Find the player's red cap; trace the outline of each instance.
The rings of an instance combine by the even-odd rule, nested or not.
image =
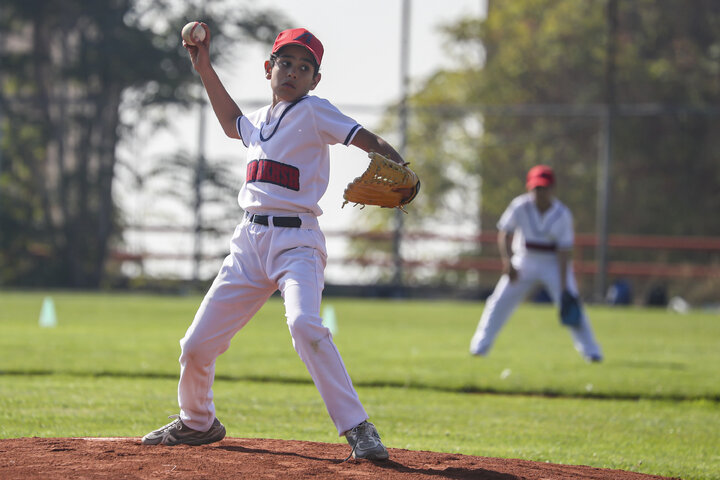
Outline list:
[[[281,48],[287,45],[294,44],[302,46],[308,49],[312,54],[316,61],[318,66],[320,65],[324,51],[323,46],[319,39],[310,32],[304,28],[296,28],[282,31],[278,35],[273,45],[272,52],[274,55]]]
[[[530,169],[527,175],[527,181],[526,185],[528,190],[531,190],[537,187],[549,187],[555,184],[555,177],[553,169],[546,165],[537,165]]]

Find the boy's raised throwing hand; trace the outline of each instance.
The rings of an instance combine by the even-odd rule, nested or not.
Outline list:
[[[195,70],[199,72],[204,69],[210,67],[210,61],[209,50],[211,35],[209,27],[201,21],[199,26],[205,30],[206,34],[204,39],[200,41],[196,41],[195,45],[192,45],[183,40],[183,46],[188,51],[192,63]]]

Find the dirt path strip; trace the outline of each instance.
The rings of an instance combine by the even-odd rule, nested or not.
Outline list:
[[[280,479],[285,480],[308,479],[319,480],[360,479],[497,480],[647,480],[668,478],[630,472],[589,467],[431,452],[390,449],[390,460],[382,462],[356,460],[342,461],[349,453],[348,445],[269,439],[227,438],[217,444],[195,447],[141,446],[139,438],[20,438],[0,440],[0,478],[4,480],[121,478],[126,479]]]

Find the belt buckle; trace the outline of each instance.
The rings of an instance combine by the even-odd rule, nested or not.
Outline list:
[[[268,216],[266,215],[248,214],[248,218],[250,223],[260,224],[261,225],[268,226]]]

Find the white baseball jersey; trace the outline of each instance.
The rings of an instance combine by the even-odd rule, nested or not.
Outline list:
[[[343,114],[327,100],[314,96],[305,96],[293,102],[280,102],[273,108],[266,106],[248,115],[238,117],[236,127],[247,149],[246,180],[238,196],[239,205],[247,212],[264,214],[309,213],[319,216],[323,213],[318,204],[327,189],[329,178],[329,145],[342,143],[348,146],[361,127],[355,120]]]
[[[550,208],[542,214],[540,212],[535,204],[531,193],[526,193],[514,198],[497,223],[497,229],[513,234],[513,262],[520,262],[528,255],[552,253],[558,250],[571,249],[574,242],[573,219],[570,211],[559,199],[554,198]]]

